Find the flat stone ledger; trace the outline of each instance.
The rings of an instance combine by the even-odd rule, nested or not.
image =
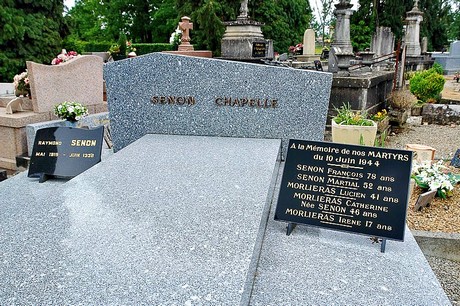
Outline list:
[[[14,184],[21,187],[21,192],[14,192],[11,187],[0,189],[2,241],[2,262],[7,263],[0,266],[2,285],[0,289],[0,304],[60,304],[109,305],[113,304],[186,305],[247,305],[249,300],[276,178],[280,140],[156,135],[146,136],[64,184],[59,180],[51,180],[39,185],[33,178]]]
[[[77,57],[67,62],[62,63],[58,65],[44,65],[28,61],[27,66],[30,80],[32,97],[33,111],[40,113],[52,111],[54,106],[65,101],[75,101],[81,103],[86,106],[103,104],[103,59],[95,55],[87,55]]]
[[[117,151],[145,135],[150,133],[163,134],[213,136],[253,138],[273,138],[282,139],[285,144],[289,138],[323,141],[324,131],[333,75],[326,73],[220,60],[190,57],[159,53],[153,53],[148,55],[106,64],[104,72],[106,83],[114,149]]]

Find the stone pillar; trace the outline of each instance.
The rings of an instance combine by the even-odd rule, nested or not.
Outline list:
[[[420,24],[423,20],[423,13],[419,10],[418,5],[418,1],[415,1],[414,8],[413,6],[412,10],[406,13],[406,24],[405,43],[407,47],[406,52],[407,57],[416,57],[421,55],[420,36]]]
[[[351,10],[352,4],[350,4],[350,0],[342,0],[337,4],[335,4],[336,9],[334,10],[334,14],[337,20],[336,25],[334,36],[334,40],[331,46],[339,47],[343,53],[352,53],[353,51],[351,42],[350,37],[350,18],[353,13],[353,10]]]

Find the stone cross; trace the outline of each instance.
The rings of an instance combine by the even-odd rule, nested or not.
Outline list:
[[[414,7],[418,8],[418,4],[419,0],[415,0]]]
[[[190,43],[191,38],[190,37],[189,31],[193,29],[193,23],[190,22],[190,18],[186,16],[185,16],[181,18],[181,22],[179,22],[179,27],[183,32],[181,39],[181,43],[178,48],[179,51],[193,51],[194,49],[192,45]]]

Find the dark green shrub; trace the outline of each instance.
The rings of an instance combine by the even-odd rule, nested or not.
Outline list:
[[[438,63],[434,63],[431,69],[430,70],[432,69],[438,73],[438,74],[443,75],[444,73],[443,67]]]
[[[445,81],[444,77],[438,73],[436,71],[433,67],[431,69],[424,71],[416,73],[410,80],[410,91],[420,100],[424,102],[429,102],[435,101],[439,102],[441,96],[440,94],[443,89]]]
[[[155,52],[168,51],[172,51],[174,46],[168,43],[133,43],[133,47],[137,48],[136,49],[136,53],[137,55],[141,55]]]

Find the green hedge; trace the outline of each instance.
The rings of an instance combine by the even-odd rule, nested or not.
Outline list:
[[[134,43],[133,46],[136,50],[136,54],[138,55],[142,55],[155,52],[168,51],[172,51],[174,46],[168,43]]]

